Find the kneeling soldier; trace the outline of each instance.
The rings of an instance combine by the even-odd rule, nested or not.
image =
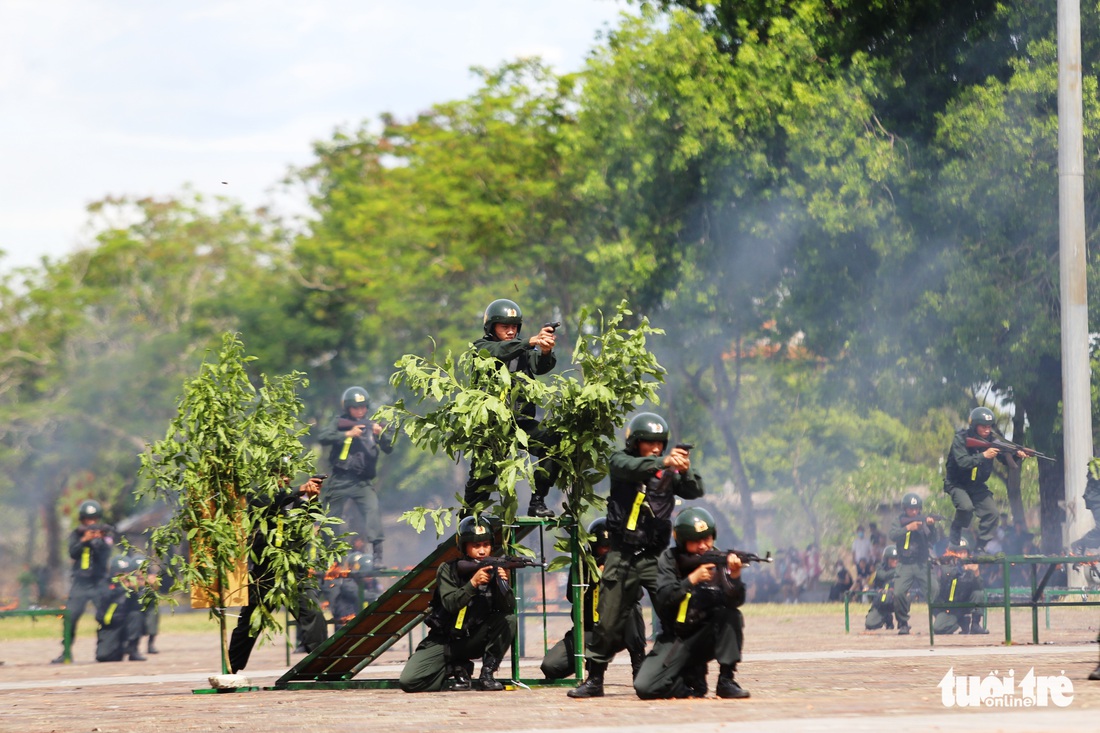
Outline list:
[[[109,564],[110,582],[107,588],[98,599],[96,617],[98,624],[96,652],[96,661],[101,662],[123,661],[126,656],[131,661],[147,661],[137,647],[144,628],[144,618],[132,574],[136,567],[127,556],[115,556]]]
[[[472,659],[482,657],[480,690],[503,691],[503,685],[492,676],[513,641],[516,631],[515,600],[508,582],[508,572],[503,568],[481,567],[471,574],[463,574],[458,566],[466,560],[485,560],[492,555],[493,531],[485,518],[472,516],[461,519],[455,539],[464,557],[441,565],[437,573],[437,585],[426,622],[430,631],[407,662],[399,679],[399,687],[406,692],[441,691],[450,677],[449,690],[471,690]]]
[[[743,618],[739,608],[745,601],[745,587],[741,579],[742,562],[735,554],[728,554],[723,564],[709,563],[702,556],[712,551],[716,534],[715,523],[711,514],[703,508],[690,508],[679,512],[673,527],[675,545],[662,553],[658,560],[657,593],[654,605],[660,619],[662,630],[653,649],[643,663],[634,684],[638,696],[644,699],[702,697],[706,695],[707,663],[714,658],[720,663],[716,694],[722,698],[747,698],[750,694],[733,679],[743,644]]]
[[[969,548],[966,538],[961,538],[953,550],[958,559],[956,564],[946,572],[940,584],[940,588],[936,601],[940,603],[980,603],[984,597],[979,565],[975,563],[964,564],[969,555]],[[989,634],[988,630],[982,627],[982,608],[949,608],[937,611],[933,621],[933,630],[935,634],[951,634],[957,630],[963,634]]]
[[[898,559],[897,548],[893,545],[889,545],[883,549],[883,560],[875,574],[871,588],[877,592],[870,598],[870,606],[865,621],[865,629],[874,630],[884,627],[888,629],[894,629],[895,603],[894,582],[897,571]]]

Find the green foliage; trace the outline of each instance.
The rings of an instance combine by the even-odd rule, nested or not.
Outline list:
[[[306,383],[300,372],[269,379],[261,374],[259,387],[253,385],[245,368],[255,357],[245,356],[240,339],[226,332],[217,358],[203,363],[198,376],[188,381],[164,440],[153,443],[141,457],[143,485],[139,495],[167,503],[176,511],[170,521],[152,532],[149,551],[169,571],[174,583],[168,594],[194,587],[210,589],[222,598],[233,589],[227,585],[231,571],[246,559],[270,569],[270,588],[252,619],[252,632],[267,635],[281,630],[279,607],[296,608],[306,584],[317,585],[310,572],[326,568],[347,550],[347,544],[334,538],[330,525],[339,521],[326,517],[318,501],[275,514],[261,508],[277,503],[295,477],[313,473],[313,453],[303,450],[300,440],[309,430],[297,418],[302,406],[296,391]],[[254,536],[269,538],[260,556],[249,557]],[[210,609],[212,617],[221,613],[225,605],[223,601]],[[180,547],[190,545],[190,561],[179,553]],[[176,602],[171,595],[161,599]]]
[[[581,517],[590,509],[603,507],[603,499],[596,494],[595,485],[607,474],[606,458],[614,449],[617,429],[624,425],[627,414],[645,401],[656,401],[656,387],[665,373],[646,346],[647,336],[660,333],[643,318],[638,328],[624,328],[624,320],[634,315],[623,300],[614,315],[606,320],[601,312],[582,312],[579,335],[573,353],[573,362],[580,371],[580,379],[569,373],[553,375],[545,382],[509,372],[506,365],[472,348],[455,359],[448,353],[441,365],[412,354],[398,361],[392,384],[417,396],[415,402],[400,400],[379,410],[375,418],[392,421],[417,447],[455,459],[460,453],[479,456],[472,464],[493,475],[501,500],[491,511],[510,525],[517,515],[516,482],[532,480],[534,468],[526,453],[529,436],[517,425],[512,406],[518,401],[540,405],[546,413],[540,427],[556,436],[546,460],[554,460],[562,469],[559,479],[571,516]],[[421,532],[430,520],[440,536],[450,523],[455,507],[433,508],[417,507],[401,517]],[[561,538],[556,548],[569,552],[567,540]]]

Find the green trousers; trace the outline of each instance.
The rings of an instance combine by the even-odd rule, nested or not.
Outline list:
[[[738,609],[718,608],[711,611],[709,619],[688,635],[680,635],[663,632],[643,663],[634,681],[635,691],[641,699],[662,699],[687,697],[690,691],[684,680],[686,671],[701,665],[705,666],[710,660],[717,660],[720,666],[734,666],[740,661],[743,642],[743,617]]]
[[[469,637],[447,642],[431,634],[422,641],[408,660],[399,678],[399,687],[406,692],[429,692],[442,690],[449,675],[451,666],[465,663],[471,660],[491,656],[498,661],[504,658],[511,645],[516,633],[516,615],[494,614],[472,631]]]

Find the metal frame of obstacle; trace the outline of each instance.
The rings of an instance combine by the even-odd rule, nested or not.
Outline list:
[[[934,646],[934,619],[936,611],[952,608],[1003,608],[1005,623],[1005,645],[1012,645],[1011,608],[1030,608],[1032,617],[1032,643],[1039,644],[1038,608],[1043,607],[1100,606],[1100,600],[1066,601],[1046,600],[1046,587],[1056,567],[1062,564],[1091,564],[1100,561],[1099,557],[1075,556],[1039,556],[1033,555],[999,556],[980,556],[967,559],[968,564],[992,565],[1001,564],[1003,568],[1003,597],[999,600],[988,600],[989,589],[985,589],[987,597],[983,602],[940,602],[930,599],[928,605],[930,646]],[[1010,570],[1013,565],[1030,566],[1030,596],[1025,600],[1013,601],[1010,583]],[[1038,565],[1048,566],[1040,579],[1038,572]],[[931,588],[932,564],[928,565],[929,588]],[[1088,598],[1088,589],[1077,590]]]
[[[422,622],[426,616],[435,587],[437,569],[443,563],[458,558],[459,552],[453,535],[438,545],[435,550],[317,648],[279,678],[271,689],[384,689],[396,687],[396,679],[353,679],[357,674]],[[574,684],[583,674],[583,640],[582,603],[573,603],[574,638],[577,655],[575,668],[576,678],[553,682],[519,679],[518,633],[512,649],[512,679],[504,684],[508,687]],[[570,518],[542,519],[523,517],[507,528],[512,530],[511,542],[518,542],[537,528],[540,533],[540,550],[545,558],[543,531],[548,527],[569,529],[571,538],[573,569],[580,565],[576,525]],[[517,595],[517,611],[522,610],[521,583],[516,581],[512,586]],[[545,635],[545,568],[542,572],[544,633]]]

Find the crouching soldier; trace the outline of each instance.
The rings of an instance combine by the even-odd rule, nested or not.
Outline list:
[[[144,618],[132,573],[137,567],[127,556],[115,556],[109,566],[110,581],[107,588],[98,599],[96,617],[98,623],[96,657],[97,662],[109,662],[122,661],[126,656],[131,661],[147,661],[137,648],[144,629]]]
[[[480,657],[482,664],[479,686],[481,690],[498,691],[505,689],[493,676],[516,634],[515,599],[509,586],[508,573],[502,568],[480,567],[470,575],[459,571],[463,560],[483,560],[491,557],[493,546],[493,531],[486,518],[471,516],[461,520],[455,537],[463,558],[442,564],[437,571],[437,585],[426,621],[430,631],[406,663],[399,680],[399,687],[406,692],[439,691],[445,689],[470,690],[474,659]]]
[[[643,699],[705,697],[708,661],[716,659],[720,665],[716,693],[720,698],[737,699],[751,696],[733,678],[743,645],[743,618],[739,608],[745,601],[745,587],[741,579],[742,562],[735,554],[728,554],[721,563],[709,562],[705,555],[713,550],[716,531],[713,516],[703,508],[688,508],[679,513],[672,528],[676,543],[658,557],[656,608],[663,628],[653,649],[643,663],[634,684],[637,695]]]
[[[952,550],[956,556],[956,564],[947,571],[941,581],[939,591],[936,598],[936,603],[979,603],[983,601],[984,595],[978,564],[965,562],[969,555],[969,547],[966,538],[960,538],[958,543]],[[981,608],[948,608],[937,611],[933,620],[933,630],[935,634],[951,634],[958,630],[961,634],[989,634],[988,630],[982,627],[982,619],[983,613]]]
[[[882,562],[875,574],[872,584],[872,590],[876,591],[870,600],[870,606],[865,621],[865,628],[870,631],[885,627],[891,631],[894,627],[895,605],[894,582],[897,570],[898,558],[897,548],[891,545],[884,548]]]

